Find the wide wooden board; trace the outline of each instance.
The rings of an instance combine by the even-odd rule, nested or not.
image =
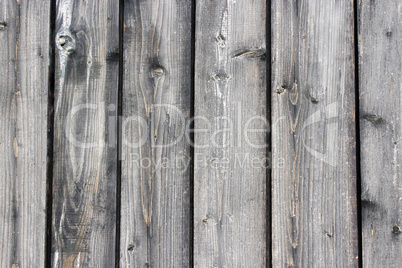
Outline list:
[[[402,152],[402,56],[402,2],[398,0],[385,0],[383,1],[359,1],[359,73],[360,119],[361,161],[361,173],[362,229],[363,267],[399,267],[402,262],[402,172],[401,164]]]
[[[272,20],[272,82],[271,86],[272,106],[272,230],[272,267],[356,267],[358,263],[358,239],[356,175],[355,86],[354,12],[353,1],[348,0],[334,1],[287,1],[273,0],[271,4]]]
[[[267,110],[266,65],[266,1],[196,1],[195,75],[195,104],[194,137],[195,141],[194,156],[194,267],[265,267],[267,262],[267,208],[266,191],[268,167],[267,152],[267,141],[269,126]]]
[[[56,44],[55,81],[54,133],[53,176],[52,255],[52,267],[113,267],[115,263],[116,205],[117,133],[117,108],[119,65],[119,2],[114,0],[98,1],[86,1],[58,0],[56,8],[56,27],[55,40]]]
[[[192,78],[191,57],[192,2],[185,0],[167,0],[137,1],[124,1],[123,63],[122,144],[121,212],[120,225],[121,234],[120,247],[120,267],[189,267],[191,250],[190,163],[190,145],[186,140],[184,131],[190,115]]]
[[[46,172],[47,140],[47,125],[49,56],[50,4],[43,1],[0,1],[0,150],[0,256],[0,267],[29,267],[33,264],[38,267],[44,267],[45,263],[46,200],[46,184],[47,176]]]

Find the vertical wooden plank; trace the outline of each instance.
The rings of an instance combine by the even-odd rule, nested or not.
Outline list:
[[[119,2],[114,0],[100,1],[84,1],[58,0],[57,5],[56,31],[55,96],[53,206],[52,239],[52,267],[113,267],[115,263],[116,187],[116,119],[118,88],[119,46]]]
[[[273,0],[272,5],[272,81],[271,87],[273,118],[272,141],[273,160],[272,195],[273,225],[272,229],[273,267],[356,267],[358,263],[358,235],[356,194],[355,129],[354,23],[353,0],[333,1],[322,0],[312,1],[285,1]]]
[[[46,188],[47,122],[47,99],[48,85],[50,4],[43,1],[0,1],[0,158],[0,249],[0,267],[28,267],[33,265],[44,268],[45,258]]]
[[[266,267],[266,172],[267,131],[269,126],[267,122],[266,65],[265,57],[266,41],[266,1],[197,1],[196,10],[195,100],[194,221],[194,266],[202,267]]]
[[[402,110],[402,68],[402,49],[401,45],[402,31],[402,2],[397,0],[387,0],[383,1],[359,1],[360,16],[359,33],[359,74],[361,161],[362,189],[361,197],[362,209],[363,267],[399,267],[402,262],[402,172],[401,168],[402,150],[402,125],[401,120]]]
[[[184,134],[185,127],[190,115],[191,101],[191,1],[162,0],[146,1],[124,1],[124,51],[122,143],[121,220],[120,267],[188,267],[190,255],[190,167],[190,146],[186,141]]]

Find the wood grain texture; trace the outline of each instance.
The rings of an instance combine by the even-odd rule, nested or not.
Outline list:
[[[191,74],[191,1],[162,0],[158,1],[124,1],[124,49],[122,147],[121,216],[120,267],[189,267],[190,257],[190,166],[190,146],[186,141],[184,134],[186,124],[190,116],[192,79]]]
[[[355,119],[354,34],[354,22],[353,1],[348,0],[336,1],[284,1],[274,0],[271,7],[272,13],[272,83],[271,87],[272,103],[272,152],[273,167],[272,182],[272,227],[273,267],[358,267],[358,233],[356,195]]]
[[[100,1],[84,1],[58,0],[57,5],[56,29],[55,98],[53,196],[52,243],[52,267],[113,267],[115,263],[116,192],[116,163],[117,159],[116,130],[116,118],[118,89],[119,45],[119,2],[114,0]]]
[[[194,211],[194,267],[265,267],[267,258],[266,245],[267,226],[266,217],[266,182],[267,166],[266,152],[268,123],[267,116],[266,63],[265,59],[266,39],[265,27],[266,23],[266,1],[197,1],[196,6],[195,97],[195,118]],[[261,132],[248,132],[247,129],[260,130]]]
[[[48,85],[50,4],[43,1],[0,1],[0,158],[0,267],[45,267],[46,194],[47,121]]]
[[[362,209],[363,267],[399,267],[402,262],[402,173],[401,165],[402,153],[402,125],[401,121],[402,111],[402,48],[401,44],[402,32],[402,2],[397,0],[387,0],[383,1],[359,1],[359,73],[361,161],[362,189],[361,197]]]

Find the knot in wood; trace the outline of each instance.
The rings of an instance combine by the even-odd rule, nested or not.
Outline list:
[[[392,232],[395,234],[397,234],[401,233],[401,229],[398,225],[394,225],[396,226],[393,226]]]
[[[241,52],[236,54],[233,58],[237,59],[248,58],[256,58],[265,59],[266,55],[266,50],[264,49],[257,49],[253,50],[245,50]]]
[[[133,251],[135,247],[133,244],[129,244],[127,250],[129,251]]]
[[[75,42],[73,38],[67,35],[62,35],[61,37],[60,35],[57,41],[57,45],[58,43],[59,48],[67,52],[68,53],[73,52],[75,49]]]
[[[150,78],[154,78],[162,76],[164,73],[164,69],[162,67],[158,66],[156,67],[151,68],[149,74]]]
[[[219,46],[222,48],[226,46],[226,42],[224,36],[222,34],[218,34],[217,38],[216,36],[216,41],[217,41]]]
[[[276,90],[277,94],[281,94],[285,92],[284,91],[287,89],[283,86],[282,87],[278,87]]]
[[[0,22],[0,30],[2,30],[6,28],[7,26],[8,25],[4,22]]]

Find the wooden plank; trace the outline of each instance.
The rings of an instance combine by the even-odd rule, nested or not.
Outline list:
[[[401,121],[402,109],[402,68],[402,48],[400,43],[402,35],[402,2],[397,0],[385,0],[380,2],[368,1],[361,1],[359,7],[359,74],[360,116],[361,162],[362,188],[361,192],[362,212],[363,267],[399,267],[402,262],[402,172],[401,168],[402,150],[402,125]]]
[[[50,5],[42,1],[25,1],[1,1],[0,6],[0,81],[0,226],[1,237],[0,242],[0,267],[28,267],[34,264],[39,267],[44,266],[45,262],[46,195],[47,118],[48,91],[49,37]]]
[[[115,263],[116,195],[116,170],[117,166],[116,125],[119,67],[119,2],[114,0],[100,1],[86,1],[58,0],[57,5],[56,29],[55,98],[53,204],[52,237],[52,267],[113,267]]]
[[[42,1],[0,1],[0,8],[0,164],[0,249],[0,267],[28,267],[33,265],[44,268],[45,262],[46,196],[47,124],[49,45],[50,4]]]
[[[266,40],[266,1],[197,1],[196,6],[195,96],[195,118],[194,209],[194,266],[202,267],[266,267],[266,252],[267,218],[266,207],[266,171],[267,132],[269,125],[267,121],[266,64],[265,58]]]
[[[273,267],[356,267],[358,263],[358,235],[356,193],[355,125],[354,28],[353,1],[348,0],[336,1],[284,1],[274,0],[271,7],[272,13],[272,83],[271,87],[273,124],[272,131],[272,212],[273,218],[272,229]]]
[[[189,267],[190,257],[190,170],[189,166],[190,156],[190,145],[186,142],[184,134],[185,126],[190,116],[192,79],[191,78],[191,1],[180,0],[140,1],[124,1],[124,49],[122,145],[121,218],[120,265],[124,267]]]

